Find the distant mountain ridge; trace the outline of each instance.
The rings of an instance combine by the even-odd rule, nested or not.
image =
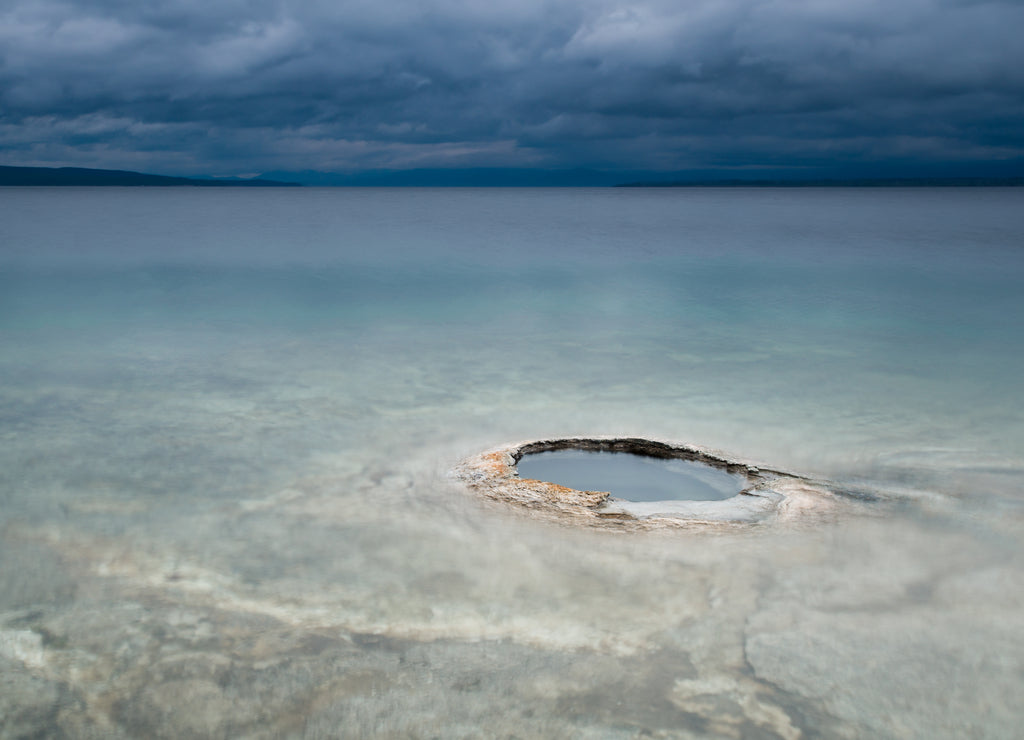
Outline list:
[[[917,177],[913,178],[789,179],[716,179],[677,181],[651,181],[629,182],[615,185],[615,187],[636,188],[719,187],[723,188],[738,187],[779,187],[784,188],[819,187],[981,187],[994,186],[1009,187],[1024,186],[1024,177]]]
[[[59,168],[0,166],[0,186],[142,186],[165,187],[181,186],[204,187],[302,187],[299,183],[254,178],[250,179],[211,179],[176,177],[141,173],[130,171],[67,167]]]
[[[582,168],[562,169],[498,167],[468,167],[464,168],[441,168],[383,169],[334,172],[323,172],[312,170],[266,172],[266,177],[299,181],[308,186],[325,187],[653,187],[754,187],[758,188],[833,187],[964,187],[1024,185],[1020,167],[1006,172],[992,171],[977,171],[967,175],[917,172],[856,172],[811,176],[804,172],[791,171],[758,177],[723,177],[720,171],[661,172],[646,170],[606,170]]]
[[[369,170],[352,172],[282,171],[251,179],[235,178],[176,177],[118,170],[66,167],[61,168],[0,166],[0,186],[86,186],[301,187],[582,187],[669,188],[931,187],[1024,186],[1024,177],[1014,176],[819,177],[802,179],[791,175],[769,178],[720,178],[711,173],[667,173],[664,179],[657,179],[660,174],[648,171],[607,171],[587,169],[558,170],[530,168],[436,168],[401,170]]]

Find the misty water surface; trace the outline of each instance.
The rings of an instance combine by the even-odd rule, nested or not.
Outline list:
[[[0,735],[92,737],[669,737],[1015,737],[1022,718],[1024,419],[1022,412],[1024,192],[1017,190],[375,190],[3,189],[0,197]],[[835,481],[861,495],[838,517],[717,532],[622,534],[564,528],[474,499],[446,476],[457,460],[494,445],[524,439],[599,433],[691,442]]]

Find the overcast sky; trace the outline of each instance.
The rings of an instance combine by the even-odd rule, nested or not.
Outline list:
[[[584,168],[735,173],[772,172],[774,168],[890,168],[905,165],[941,166],[969,174],[971,168],[1018,168],[1024,160],[1024,2],[1017,0],[159,0],[0,0],[0,164],[124,168],[171,174],[243,175],[271,171],[335,171],[448,167]]]

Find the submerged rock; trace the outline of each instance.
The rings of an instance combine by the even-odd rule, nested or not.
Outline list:
[[[486,498],[523,507],[535,516],[591,526],[642,529],[687,526],[717,527],[754,524],[767,521],[808,520],[830,515],[837,505],[837,497],[828,484],[793,473],[731,458],[702,447],[637,438],[593,437],[528,441],[502,445],[464,460],[452,470],[452,477]],[[696,462],[740,476],[748,484],[734,496],[721,500],[631,501],[614,497],[608,491],[578,490],[550,482],[519,477],[517,465],[524,455],[569,449],[599,452],[616,452],[648,457]]]

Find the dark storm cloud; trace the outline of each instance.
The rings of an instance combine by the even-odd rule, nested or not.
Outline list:
[[[305,1],[167,0],[163,2],[10,0],[0,8],[0,158],[4,163],[131,167],[174,172],[226,172],[456,166],[576,167],[672,169],[898,161],[938,162],[1019,160],[1024,154],[1024,46],[1019,40],[1024,8],[1020,2],[936,0],[721,0],[618,2],[595,0],[393,0]]]

